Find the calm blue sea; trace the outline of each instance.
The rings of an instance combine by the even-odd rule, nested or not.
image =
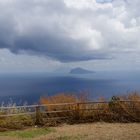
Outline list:
[[[88,92],[89,94],[90,99],[95,99],[100,96],[103,96],[107,98],[111,97],[112,95],[125,94],[128,92],[133,91],[140,91],[140,72],[134,72],[128,71],[130,72],[97,72],[93,74],[72,75],[70,74],[47,74],[43,73],[25,74],[0,74],[0,103],[5,102],[5,103],[12,99],[12,100],[18,104],[21,104],[26,101],[30,104],[38,102],[40,97],[42,96],[46,96],[55,94],[61,92]]]

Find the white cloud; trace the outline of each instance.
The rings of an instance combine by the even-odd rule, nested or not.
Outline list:
[[[24,52],[30,54],[38,55],[42,55],[50,58],[54,61],[68,62],[83,61],[112,57],[119,57],[118,53],[127,56],[132,52],[138,54],[140,53],[140,42],[139,38],[140,34],[140,16],[139,11],[140,1],[138,0],[130,1],[132,0],[114,0],[116,1],[108,0],[42,0],[31,0],[33,1],[25,0],[4,0],[6,1],[0,0],[0,28],[1,32],[0,39],[0,47],[8,49],[15,53]]]

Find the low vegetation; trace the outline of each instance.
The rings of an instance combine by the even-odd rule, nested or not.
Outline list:
[[[29,127],[33,126],[34,125],[34,121],[32,117],[29,115],[20,115],[18,116],[19,115],[15,116],[3,117],[0,117],[0,131],[15,130],[23,129]]]
[[[13,136],[11,137],[24,138],[33,138],[38,137],[44,135],[46,135],[52,132],[54,132],[54,129],[50,128],[32,128],[24,130],[20,131],[22,130],[14,131],[10,131],[2,132],[0,133],[0,137],[5,136],[10,137]]]
[[[89,101],[86,95],[82,94],[81,96],[77,96],[69,94],[59,94],[54,96],[48,97],[42,97],[40,101],[41,101],[42,104],[46,104],[48,106],[47,110],[50,111],[64,110],[67,112],[62,112],[52,114],[52,117],[61,117],[63,116],[71,118],[70,122],[75,122],[73,123],[80,122],[91,122],[89,121],[95,122],[99,121],[110,122],[140,122],[140,94],[136,92],[135,92],[122,96],[113,96],[109,101],[104,98],[100,98],[95,102],[97,103],[85,103]],[[56,106],[54,105],[52,106],[48,104],[56,104],[58,103],[76,103],[74,104],[70,104],[62,106]],[[71,112],[68,112],[66,110],[71,110]],[[51,116],[50,113],[49,116]]]
[[[29,129],[20,131],[16,131],[0,133],[0,140],[140,140],[140,124],[138,123],[105,123],[101,122],[103,123],[88,123],[84,124],[66,125],[62,125],[58,127],[55,127],[47,129],[39,129],[41,128]]]
[[[71,124],[79,123],[98,122],[130,122],[128,123],[135,122],[140,122],[140,94],[135,92],[122,96],[113,96],[109,101],[103,98],[99,98],[96,102],[88,103],[88,98],[87,94],[78,94],[77,96],[74,94],[63,94],[63,93],[48,97],[41,97],[40,102],[40,104],[42,104],[45,106],[35,108],[25,107],[26,108],[15,107],[7,110],[3,108],[3,110],[1,107],[0,114],[0,131],[15,130],[23,129],[31,127],[37,125],[45,127],[52,126],[56,126],[64,123]],[[19,115],[5,117],[5,116],[2,115],[12,114],[13,113],[19,113]],[[36,113],[34,114],[23,114],[26,113],[31,113],[32,111],[36,111]],[[63,103],[63,105],[58,105],[59,103]]]

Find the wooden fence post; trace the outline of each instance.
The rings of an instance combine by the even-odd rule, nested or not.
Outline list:
[[[36,116],[35,120],[36,118],[35,123],[37,125],[42,125],[42,121],[43,121],[42,115],[40,110],[40,106],[36,106],[35,108],[36,114],[35,118]]]
[[[80,103],[77,103],[77,107],[76,112],[77,116],[76,114],[76,119],[79,120],[80,118]]]

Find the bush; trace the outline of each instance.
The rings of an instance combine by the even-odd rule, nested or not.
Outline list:
[[[96,121],[115,122],[139,122],[140,120],[140,102],[136,102],[139,101],[140,101],[140,97],[139,93],[133,92],[135,93],[130,93],[124,96],[113,96],[109,102],[106,101],[103,97],[98,99],[98,102],[100,103],[95,103],[89,104],[79,103],[82,101],[77,96],[69,94],[58,94],[54,96],[48,97],[42,97],[41,99],[41,103],[44,104],[48,105],[48,109],[49,111],[66,110],[71,110],[73,109],[74,111],[70,113],[66,112],[58,113],[53,113],[53,115],[51,116],[49,113],[49,117],[59,117],[65,116],[73,118],[70,120],[73,121],[75,120],[76,122],[83,121],[81,122]],[[56,104],[59,103],[76,103],[71,105],[57,106],[49,106],[49,104]],[[88,101],[89,100],[84,100],[84,102]],[[127,102],[123,102],[124,99]]]
[[[21,129],[38,124],[46,126],[56,126],[61,123],[69,123],[90,122],[100,121],[109,122],[140,122],[140,94],[135,92],[122,96],[113,96],[109,101],[109,102],[104,98],[103,97],[98,99],[96,103],[95,102],[89,103],[85,103],[88,101],[87,94],[82,93],[81,95],[67,94],[61,93],[53,96],[45,97],[41,97],[40,102],[40,103],[44,105],[45,103],[45,106],[39,107],[37,112],[37,107],[36,110],[36,118],[32,118],[34,117],[30,115],[18,115],[10,117],[0,117],[0,131],[4,131],[8,129]],[[14,108],[6,110],[1,109],[0,114],[2,115],[6,115],[8,111],[8,113],[26,113],[32,108],[18,108],[14,107]],[[122,101],[125,100],[125,102]],[[62,105],[57,105],[60,104]]]

